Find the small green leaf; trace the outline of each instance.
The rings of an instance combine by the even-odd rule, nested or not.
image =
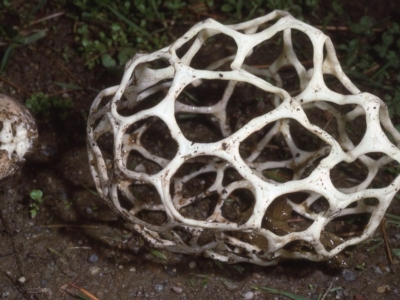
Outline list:
[[[171,10],[177,10],[181,8],[186,6],[186,3],[182,3],[166,2],[166,7]]]
[[[114,22],[111,26],[112,31],[117,31],[121,30],[121,26],[115,23]]]
[[[34,208],[30,210],[31,217],[32,219],[35,218],[35,217],[37,213],[37,210],[38,209]]]
[[[143,14],[147,13],[146,12],[146,9],[144,5],[142,4],[140,4],[135,7]]]
[[[233,8],[230,4],[223,4],[221,7],[221,11],[226,12],[230,12],[234,9]]]
[[[384,32],[382,36],[383,43],[387,45],[391,45],[392,44],[394,39],[393,37],[394,36],[388,33],[389,32]]]
[[[356,270],[360,270],[361,271],[365,269],[365,263],[361,263],[363,264],[358,264],[355,268]]]
[[[332,3],[332,8],[334,12],[340,16],[343,15],[343,9],[341,5],[335,1],[333,2]]]
[[[360,21],[360,25],[364,26],[363,27],[367,28],[371,27],[373,23],[373,19],[369,16],[363,16]]]
[[[111,68],[116,66],[117,65],[115,60],[112,58],[110,54],[106,53],[107,54],[102,55],[101,59],[102,63],[103,66],[107,68]]]
[[[57,251],[52,248],[48,247],[50,248],[46,248],[50,251],[49,252],[57,256],[62,257],[62,255]]]
[[[118,57],[119,65],[124,65],[127,61],[133,57],[136,52],[137,51],[133,48],[125,47],[127,48],[122,48],[120,52],[118,53]]]
[[[201,283],[202,288],[203,287],[206,287],[209,281],[208,279],[203,279]]]
[[[240,274],[242,274],[244,271],[245,270],[242,266],[238,265],[233,265],[233,269],[234,269]]]
[[[392,249],[392,253],[397,257],[400,257],[400,249]]]
[[[40,190],[32,190],[30,193],[30,197],[34,200],[38,201],[40,204],[43,200],[42,198],[43,196],[43,192]]]
[[[192,287],[193,286],[195,285],[195,278],[193,277],[192,276],[189,280],[189,281]]]

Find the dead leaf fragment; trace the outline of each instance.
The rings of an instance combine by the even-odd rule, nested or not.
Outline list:
[[[377,292],[380,293],[384,293],[390,290],[390,286],[388,285],[382,285],[384,286],[380,286],[377,288]]]

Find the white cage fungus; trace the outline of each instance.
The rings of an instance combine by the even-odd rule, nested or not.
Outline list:
[[[391,123],[386,105],[377,96],[360,92],[343,72],[330,39],[321,31],[294,18],[285,11],[275,11],[267,15],[244,23],[225,26],[211,19],[198,23],[170,46],[149,54],[137,54],[127,65],[120,85],[102,90],[92,105],[88,122],[88,148],[92,174],[99,194],[118,212],[153,246],[180,253],[202,255],[230,263],[249,262],[261,265],[272,265],[283,259],[326,260],[336,255],[346,247],[361,242],[373,234],[400,185],[400,175],[384,183],[381,168],[397,167],[400,157],[399,145],[400,136]],[[348,217],[354,222],[342,222]]]

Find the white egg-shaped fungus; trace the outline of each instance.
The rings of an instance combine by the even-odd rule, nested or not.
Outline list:
[[[24,155],[31,151],[37,139],[38,135],[36,124],[34,119],[27,108],[16,100],[6,95],[0,94],[0,180],[13,174],[24,160]]]

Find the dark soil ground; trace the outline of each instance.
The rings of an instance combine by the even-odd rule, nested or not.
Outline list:
[[[139,237],[125,228],[123,219],[112,212],[96,194],[89,170],[86,147],[86,117],[91,103],[99,90],[119,83],[120,77],[109,73],[100,67],[90,70],[84,67],[84,59],[77,54],[73,31],[74,21],[64,16],[51,20],[45,25],[38,24],[37,28],[47,27],[49,31],[47,37],[28,47],[20,47],[14,51],[5,74],[0,79],[0,92],[25,101],[30,93],[38,91],[73,99],[74,105],[72,111],[62,118],[59,113],[46,117],[37,117],[40,136],[40,148],[28,159],[22,169],[11,178],[2,181],[0,187],[0,299],[91,299],[75,287],[80,287],[100,299],[288,299],[281,295],[274,295],[258,288],[268,287],[303,296],[295,299],[400,299],[400,279],[395,259],[393,266],[389,262],[384,244],[378,244],[383,237],[381,231],[376,232],[374,239],[346,251],[338,257],[327,262],[289,261],[274,267],[261,267],[249,264],[225,265],[208,259],[165,253],[167,261],[162,260],[153,255],[147,245],[138,244]],[[42,189],[45,199],[36,217],[31,219],[29,212],[29,193],[35,189]],[[391,249],[400,248],[400,231],[392,225],[387,225],[387,242]],[[83,91],[67,91],[58,86],[54,82],[64,82],[83,86]],[[400,204],[395,199],[388,212],[400,215]],[[68,62],[62,58],[62,53],[73,52]],[[380,10],[376,12],[383,16],[388,10]],[[356,5],[354,15],[359,17]]]

